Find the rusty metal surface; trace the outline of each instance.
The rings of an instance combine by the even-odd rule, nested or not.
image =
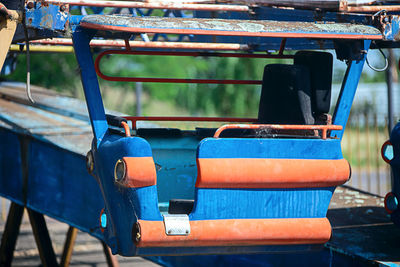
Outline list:
[[[383,39],[379,30],[373,27],[369,26],[344,23],[326,23],[304,22],[292,22],[257,20],[237,20],[215,19],[159,18],[161,17],[136,17],[113,15],[88,15],[81,20],[80,25],[87,28],[102,30],[111,30],[144,33],[160,33],[183,34],[218,35],[241,36],[272,37],[293,37],[316,38],[337,38],[360,39]]]
[[[127,8],[135,8],[158,9],[188,10],[216,11],[226,11],[245,12],[249,11],[249,7],[245,5],[232,5],[210,4],[201,4],[183,3],[167,1],[149,2],[150,1],[143,2],[135,1],[107,1],[85,0],[45,0],[44,3],[61,4],[68,4],[72,6],[81,6],[104,7]]]
[[[175,49],[192,49],[196,50],[200,49],[205,50],[249,50],[249,46],[244,44],[232,43],[209,43],[187,42],[170,42],[152,41],[148,42],[142,41],[129,41],[130,48],[152,48]],[[90,47],[116,47],[125,48],[126,45],[124,40],[103,40],[95,39],[90,42]],[[47,39],[31,41],[31,43],[35,44],[62,45],[72,45],[72,39],[66,38],[54,38],[52,39]]]
[[[385,10],[385,11],[390,12],[399,12],[400,10],[400,5],[378,5],[374,6],[370,5],[372,6],[348,6],[347,8],[343,9],[343,11],[352,12],[370,13],[374,13]]]

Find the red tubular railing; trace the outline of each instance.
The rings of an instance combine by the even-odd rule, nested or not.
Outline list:
[[[247,44],[231,43],[210,43],[188,42],[181,42],[153,41],[149,42],[141,41],[129,41],[129,47],[134,48],[153,48],[170,49],[200,50],[237,50],[235,51],[244,50],[249,50],[249,46]],[[90,47],[118,47],[123,48],[127,46],[123,40],[107,40],[93,39],[90,43]],[[66,38],[55,38],[51,39],[33,40],[30,43],[37,44],[60,45],[65,45],[72,46],[73,44],[72,39]],[[288,58],[293,56],[286,55]]]
[[[257,118],[247,118],[217,117],[180,117],[182,116],[176,117],[154,116],[150,117],[138,116],[126,116],[125,119],[131,121],[132,123],[132,129],[136,129],[137,125],[137,121],[183,121],[212,122],[257,122]]]
[[[217,130],[214,135],[214,138],[218,138],[223,131],[227,129],[261,129],[284,130],[321,130],[322,132],[322,139],[326,139],[327,137],[327,131],[330,130],[342,130],[342,126],[336,125],[284,125],[262,124],[232,124],[230,125],[224,125],[217,129]]]
[[[143,51],[109,50],[103,52],[98,55],[95,61],[95,69],[98,76],[105,80],[111,81],[132,82],[144,82],[167,83],[186,83],[209,84],[262,84],[262,80],[237,80],[205,79],[196,79],[174,78],[160,78],[138,77],[122,77],[110,76],[105,74],[101,72],[100,67],[100,62],[103,57],[107,55],[148,55],[171,56],[193,56],[228,57],[251,58],[294,58],[290,55],[280,55],[258,54],[230,53],[216,53],[194,52],[179,52],[157,51]]]

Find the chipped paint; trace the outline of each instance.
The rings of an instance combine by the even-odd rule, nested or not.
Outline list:
[[[88,15],[82,19],[80,25],[84,27],[102,30],[111,30],[146,33],[177,33],[209,35],[253,36],[268,37],[294,37],[317,38],[337,38],[360,39],[381,39],[382,36],[379,30],[371,26],[360,25],[347,23],[325,23],[303,22],[292,22],[257,20],[237,20],[215,19],[160,18],[158,17],[134,17],[115,15]]]
[[[43,5],[39,2],[36,2],[34,8],[30,9],[26,9],[26,16],[27,26],[33,28],[50,30],[55,31],[63,31],[66,29],[66,25],[68,20],[69,14],[67,10],[61,11],[62,5],[61,4],[55,5],[53,4]]]

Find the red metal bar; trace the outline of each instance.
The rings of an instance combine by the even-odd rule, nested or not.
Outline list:
[[[127,50],[108,50],[101,53],[101,54],[108,55],[116,54],[123,55],[143,55],[166,56],[190,56],[197,57],[201,56],[206,57],[226,57],[247,58],[266,58],[264,59],[273,58],[294,58],[294,55],[290,55],[268,54],[261,54],[239,53],[227,53],[205,52],[187,52],[165,51],[130,51],[131,46],[127,44]]]
[[[229,125],[224,125],[217,129],[217,130],[214,135],[214,138],[218,138],[220,136],[221,132],[227,129],[262,129],[285,130],[321,130],[322,132],[322,139],[326,139],[327,137],[327,131],[330,130],[342,130],[342,126],[338,125],[278,125],[270,124],[272,125],[264,124],[233,124]]]
[[[149,117],[139,116],[125,116],[124,118],[132,122],[132,129],[136,129],[137,120],[138,121],[193,121],[214,122],[257,122],[257,118],[242,118],[222,117],[183,117],[181,116],[177,117],[171,116],[167,117],[163,116],[153,116]]]
[[[227,43],[213,43],[179,42],[158,42],[130,41],[128,45],[132,48],[152,48],[175,49],[184,49],[217,50],[231,50],[236,51],[249,49],[248,45],[243,44]],[[125,41],[121,40],[93,40],[89,43],[91,47],[126,47]],[[72,46],[73,44],[72,40],[67,38],[56,38],[52,39],[35,40],[29,42],[31,43],[36,44],[61,45],[68,45]]]
[[[126,39],[124,40],[125,44],[125,48],[127,51],[131,51],[131,47],[128,39]]]
[[[287,39],[288,38],[282,38],[281,44],[280,47],[278,55],[279,53],[279,55],[283,55],[283,51],[284,52]]]
[[[126,137],[127,137],[131,136],[130,129],[129,130],[129,125],[125,122],[121,122],[121,124],[124,129]]]
[[[85,0],[45,0],[44,3],[61,4],[68,4],[74,6],[83,6],[104,7],[127,8],[135,8],[158,9],[188,10],[209,11],[223,11],[244,12],[248,12],[250,9],[247,5],[234,5],[212,4],[197,4],[175,3],[168,2],[164,3],[162,1],[153,3],[149,2],[118,1],[107,1]]]
[[[132,82],[143,82],[166,83],[185,83],[208,84],[262,84],[262,80],[232,80],[210,79],[199,79],[165,78],[157,78],[135,77],[121,77],[109,76],[102,73],[100,69],[100,61],[103,56],[111,54],[144,54],[145,52],[128,51],[116,50],[110,50],[102,52],[98,55],[95,61],[95,69],[98,76],[105,80],[111,81]],[[156,53],[162,53],[161,51]]]
[[[342,11],[353,12],[374,13],[379,11],[384,10],[388,12],[395,12],[400,11],[400,6],[398,5],[380,5],[378,6],[348,6]]]

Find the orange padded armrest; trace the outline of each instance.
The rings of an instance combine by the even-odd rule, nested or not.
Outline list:
[[[295,188],[318,187],[327,187],[340,185],[345,183],[350,177],[350,165],[345,159],[335,160],[288,159],[272,159],[250,158],[197,158],[198,171],[198,175],[196,183],[196,187],[201,188]]]
[[[139,232],[140,239],[136,243],[137,247],[173,247],[222,246],[241,246],[264,245],[286,245],[309,244],[323,244],[330,240],[331,232],[331,227],[327,218],[292,218],[288,219],[236,219],[214,220],[190,221],[190,234],[186,236],[170,236],[166,235],[163,221],[150,221],[138,220]]]
[[[123,157],[122,160],[125,165],[125,177],[120,183],[125,186],[135,188],[156,185],[156,171],[154,162],[152,157]]]

